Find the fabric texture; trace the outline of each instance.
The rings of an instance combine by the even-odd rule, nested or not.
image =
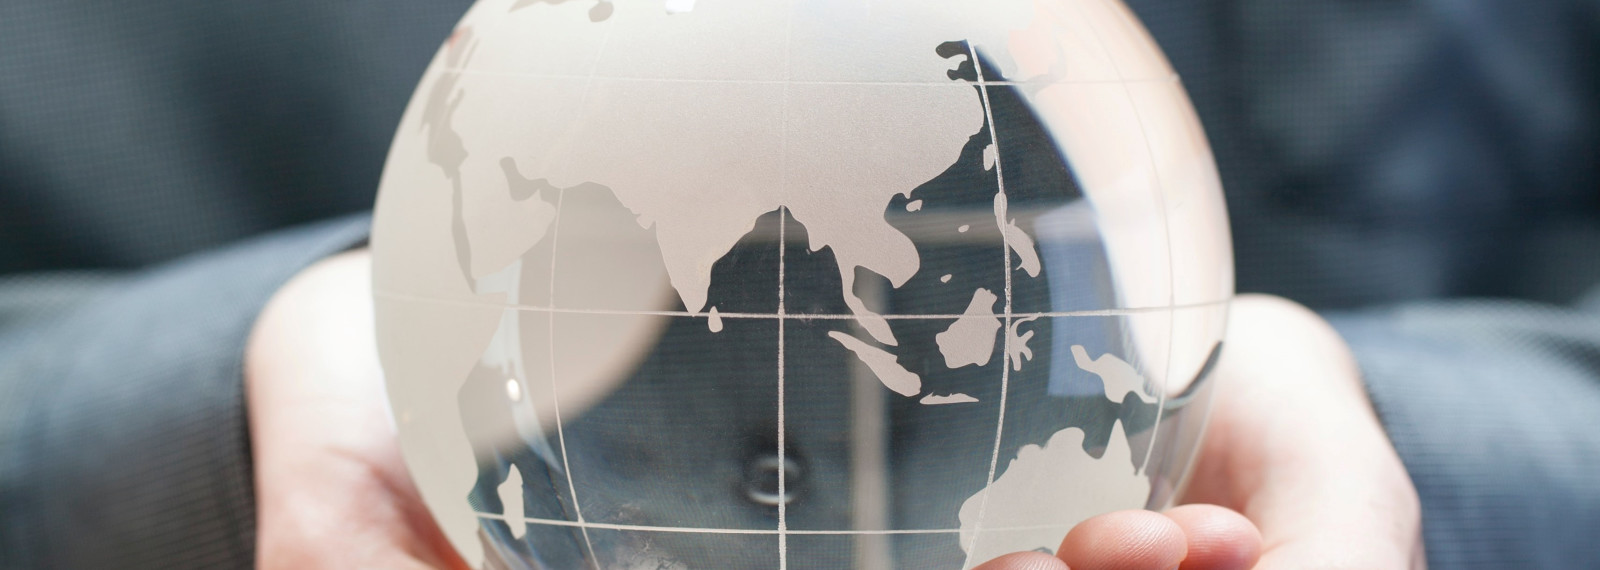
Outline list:
[[[29,334],[13,336],[0,356],[0,568],[238,568],[253,564],[255,516],[249,441],[241,378],[244,346],[259,309],[284,281],[314,261],[365,241],[368,219],[356,216],[289,231],[181,261],[129,277],[110,290]]]
[[[1398,308],[1329,315],[1359,359],[1374,403],[1419,492],[1424,512],[1424,532],[1431,568],[1600,568],[1600,543],[1592,539],[1600,524],[1600,488],[1593,482],[1600,471],[1600,431],[1594,428],[1600,410],[1600,305],[1583,310],[1516,301],[1471,300],[1418,303]]]
[[[1214,148],[1230,210],[1240,291],[1280,294],[1320,310],[1452,297],[1514,297],[1564,304],[1600,280],[1600,73],[1600,2],[1589,0],[1490,1],[1486,0],[1305,1],[1251,0],[1126,0],[1158,40],[1185,84]]]
[[[178,0],[109,3],[78,0],[8,0],[0,6],[0,150],[0,274],[70,269],[135,269],[280,228],[370,209],[385,154],[401,113],[429,59],[470,3],[466,0],[290,0],[269,3]]]
[[[271,230],[370,208],[388,141],[424,67],[468,0],[286,0],[279,2],[7,0],[0,7],[0,323],[0,568],[164,568],[249,566],[254,512],[238,359],[251,320],[276,286],[299,268],[359,240],[363,221],[344,220],[141,270]],[[1600,412],[1592,328],[1600,291],[1588,296],[1588,313],[1564,307],[1600,279],[1600,14],[1597,0],[1398,0],[1386,2],[1235,0],[1128,0],[1181,74],[1214,147],[1232,218],[1240,291],[1280,294],[1320,309],[1370,308],[1336,318],[1366,370],[1373,399],[1421,491],[1434,568],[1595,568],[1596,503],[1589,480],[1600,454],[1590,419]],[[1551,305],[1437,301],[1468,296],[1521,298]]]
[[[1600,0],[1397,0],[1384,2],[1237,0],[1128,0],[1181,75],[1214,147],[1232,216],[1240,291],[1280,294],[1317,308],[1352,307],[1437,297],[1506,296],[1564,303],[1600,279],[1600,160]],[[10,0],[0,10],[0,169],[0,272],[138,267],[276,228],[370,208],[389,140],[430,56],[468,5],[468,0],[286,0],[269,4],[167,0],[112,4],[70,0]]]
[[[26,273],[0,277],[0,339],[10,334],[23,334],[44,323],[121,284],[121,273],[102,271],[62,271],[64,272]],[[11,344],[0,340],[0,346],[10,346]]]

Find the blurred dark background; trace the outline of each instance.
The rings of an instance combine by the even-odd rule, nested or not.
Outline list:
[[[1131,0],[1182,76],[1215,148],[1232,214],[1240,290],[1279,293],[1321,309],[1439,297],[1500,296],[1568,303],[1600,279],[1600,0],[1376,0]],[[276,2],[173,0],[115,3],[74,0],[9,0],[0,4],[0,276],[34,272],[125,269],[143,266],[269,230],[370,207],[390,137],[427,61],[469,3],[462,0],[288,0]]]

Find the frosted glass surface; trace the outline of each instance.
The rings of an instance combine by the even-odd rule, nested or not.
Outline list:
[[[1178,79],[1133,15],[1116,0],[481,0],[442,45],[398,128],[381,186],[372,241],[379,349],[406,462],[434,516],[474,567],[516,569],[969,568],[1006,552],[1055,548],[1072,524],[1104,511],[1166,506],[1181,487],[1204,425],[1233,282],[1227,219],[1210,150]]]

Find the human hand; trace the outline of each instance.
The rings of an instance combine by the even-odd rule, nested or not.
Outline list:
[[[1227,350],[1216,371],[1219,384],[1212,419],[1185,501],[1193,503],[1161,514],[1129,510],[1090,519],[1068,533],[1057,558],[1037,553],[1018,553],[981,565],[980,570],[1050,570],[1069,565],[1076,570],[1104,568],[1201,569],[1249,568],[1259,555],[1258,568],[1421,568],[1423,560],[1417,495],[1367,402],[1354,361],[1337,335],[1312,313],[1282,300],[1246,296],[1233,304]],[[264,568],[465,568],[425,509],[401,462],[391,423],[383,408],[384,395],[374,346],[367,255],[356,253],[333,258],[307,270],[284,288],[262,313],[247,351],[246,368],[258,497],[258,564]]]
[[[306,270],[280,290],[259,317],[246,353],[245,377],[250,416],[258,514],[257,535],[257,565],[263,569],[372,568],[392,569],[467,568],[427,512],[402,462],[391,421],[384,408],[385,397],[375,346],[368,255],[358,252],[332,258]]]
[[[1218,384],[1211,419],[1184,502],[1195,503],[1160,513],[1125,511],[1096,517],[1078,525],[1067,535],[1056,557],[1035,553],[1015,553],[981,565],[977,570],[1146,569],[1212,570],[1254,568],[1398,569],[1426,567],[1420,532],[1420,508],[1414,487],[1367,400],[1356,363],[1339,336],[1315,314],[1284,299],[1246,295],[1233,302],[1226,349],[1215,373]]]

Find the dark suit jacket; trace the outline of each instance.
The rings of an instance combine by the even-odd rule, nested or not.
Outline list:
[[[253,510],[239,366],[245,334],[266,297],[299,267],[363,240],[362,220],[332,222],[224,247],[247,236],[368,208],[389,137],[427,59],[467,3],[435,0],[246,3],[170,0],[117,4],[53,0],[12,0],[0,4],[0,538],[0,567],[221,567],[249,565],[253,551]],[[1588,427],[1600,404],[1600,317],[1570,304],[1600,276],[1600,5],[1592,0],[1501,3],[1476,0],[1365,1],[1130,0],[1182,74],[1210,135],[1230,198],[1241,290],[1279,293],[1323,309],[1387,306],[1334,316],[1363,361],[1375,403],[1422,493],[1430,557],[1436,567],[1600,567],[1600,495],[1589,480],[1600,468],[1600,433]],[[1442,301],[1465,296],[1497,296],[1568,304]]]

